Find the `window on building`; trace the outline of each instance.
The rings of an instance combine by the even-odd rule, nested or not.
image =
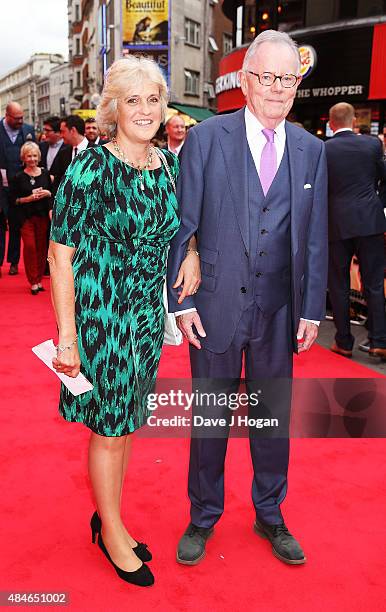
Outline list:
[[[208,50],[213,53],[219,50],[215,39],[213,36],[209,36],[208,38],[209,46]]]
[[[77,56],[81,55],[81,41],[79,37],[78,37],[76,38],[75,39],[75,55]]]
[[[81,20],[80,15],[80,6],[79,4],[75,4],[75,22],[79,22]]]
[[[80,71],[76,71],[76,87],[78,88],[82,87],[81,74],[81,72]]]
[[[185,20],[185,43],[193,45],[199,47],[200,45],[200,29],[201,27],[199,23],[187,18]]]
[[[228,33],[223,33],[223,54],[227,54],[228,53],[232,50],[233,46],[233,44],[232,35]]]
[[[189,69],[184,69],[185,81],[185,93],[190,95],[194,95],[199,96],[199,85],[200,73]]]

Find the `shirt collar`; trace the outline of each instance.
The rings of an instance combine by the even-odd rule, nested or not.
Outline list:
[[[79,152],[85,150],[88,146],[89,143],[86,137],[84,137],[82,141],[75,147],[73,147],[73,151],[76,147],[78,153]]]
[[[247,106],[245,108],[245,122],[246,126],[247,134],[252,134],[256,136],[260,135],[265,126],[261,124],[259,120],[254,116]],[[286,137],[285,128],[285,119],[276,126],[275,130],[275,139],[285,142]]]
[[[182,148],[184,143],[184,140],[180,145],[175,148],[175,150],[173,150],[168,144],[168,150],[176,155],[178,155]]]
[[[8,134],[12,134],[13,135],[18,134],[21,128],[19,128],[15,129],[10,126],[9,125],[4,116],[3,121],[3,125]]]
[[[348,127],[344,128],[340,128],[334,132],[334,135],[341,132],[348,131],[352,132],[353,131],[352,128],[347,128]]]
[[[59,148],[61,147],[63,143],[63,139],[60,139],[57,143],[53,144],[50,144],[49,147],[52,148]]]

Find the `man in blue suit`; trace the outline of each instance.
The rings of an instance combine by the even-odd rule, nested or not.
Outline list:
[[[18,264],[20,257],[20,243],[21,241],[19,219],[17,208],[10,198],[9,187],[9,182],[22,168],[22,163],[20,159],[20,150],[23,144],[27,141],[35,141],[35,134],[33,126],[24,123],[23,110],[19,104],[15,102],[9,102],[6,107],[5,116],[0,122],[0,168],[6,201],[6,210],[4,211],[8,219],[9,233],[9,238],[7,260],[10,264],[9,275],[16,275],[18,272]],[[0,268],[2,265],[4,256],[5,242],[5,230],[3,226],[0,226]]]
[[[330,350],[346,357],[351,357],[354,341],[350,328],[350,265],[354,254],[358,257],[368,310],[369,355],[386,359],[386,319],[384,289],[384,233],[386,229],[386,222],[382,202],[376,191],[380,180],[386,180],[386,171],[382,147],[378,138],[366,135],[355,135],[353,131],[355,120],[355,111],[353,105],[343,102],[335,105],[330,109],[329,118],[334,135],[326,144],[329,181],[328,189],[329,211],[329,272],[328,283],[335,324],[337,330],[334,343]]]
[[[277,398],[268,407],[271,414],[278,410],[284,422],[285,434],[278,437],[250,436],[250,448],[254,471],[252,497],[256,515],[254,530],[270,541],[275,555],[286,564],[301,564],[306,561],[302,549],[285,525],[280,506],[286,494],[289,451],[287,425],[290,403],[287,391],[292,375],[292,353],[308,350],[317,337],[319,320],[324,316],[327,272],[327,174],[323,143],[305,131],[285,121],[294,99],[299,81],[300,64],[297,46],[287,34],[267,30],[258,36],[247,51],[240,75],[241,87],[246,99],[246,107],[230,115],[214,117],[191,129],[183,148],[177,193],[181,209],[181,226],[171,245],[169,257],[169,310],[176,313],[179,327],[190,343],[192,377],[198,380],[239,381],[244,357],[246,377],[249,382],[278,379],[267,392]],[[228,435],[195,435],[193,430],[189,474],[189,495],[191,503],[191,521],[178,546],[177,562],[194,565],[204,556],[206,542],[224,509],[224,465]],[[180,303],[178,291],[173,285],[192,234],[197,236],[198,252],[190,251],[189,257],[200,257],[202,280],[198,291]]]

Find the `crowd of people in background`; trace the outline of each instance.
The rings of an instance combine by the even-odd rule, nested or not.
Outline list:
[[[12,276],[19,274],[20,246],[22,240],[25,271],[32,295],[37,295],[44,290],[41,281],[43,275],[49,273],[46,259],[49,236],[51,210],[55,195],[67,169],[77,154],[87,148],[106,144],[109,140],[100,133],[95,117],[83,119],[77,114],[62,118],[55,116],[49,117],[44,121],[41,134],[36,134],[33,126],[24,122],[23,110],[17,102],[11,102],[6,107],[5,116],[0,122],[0,278],[5,258],[9,265],[8,274]],[[186,126],[183,118],[177,114],[169,118],[154,140],[154,144],[179,155],[186,137]],[[6,251],[6,231],[9,231],[7,254]]]
[[[0,122],[0,278],[5,257],[9,265],[8,274],[17,275],[22,241],[25,273],[33,296],[44,290],[41,282],[43,274],[49,274],[46,258],[49,238],[51,212],[53,200],[67,169],[78,153],[88,148],[106,144],[108,140],[100,131],[94,116],[83,120],[78,114],[62,118],[55,116],[45,119],[41,134],[36,135],[33,126],[25,123],[21,106],[15,102],[10,102],[6,108],[4,117]],[[170,116],[153,139],[153,144],[180,157],[187,133],[187,128],[183,117],[177,113]],[[348,320],[347,305],[349,298],[349,277],[346,269],[344,283],[339,282],[339,291],[345,291],[345,296],[336,301],[334,291],[336,275],[330,266],[330,298],[335,304],[335,319],[345,321],[339,325],[345,327],[348,340],[343,344],[338,331],[337,342],[331,349],[345,356],[352,356],[352,338],[347,331]],[[386,127],[380,135],[372,135],[367,125],[355,125],[355,119],[350,115],[350,128],[355,135],[364,139],[363,144],[365,149],[365,139],[379,139],[381,144],[379,157],[386,161]],[[386,179],[378,170],[373,197],[379,197],[386,210]],[[378,285],[386,267],[378,248]],[[337,221],[332,228],[330,223],[330,253],[334,252],[335,241],[334,232],[338,226]],[[372,294],[368,286],[368,274],[364,272],[365,282],[364,291],[367,296],[371,312]],[[382,353],[386,353],[383,339],[384,332],[382,323],[380,332]],[[369,341],[360,346],[361,350],[370,351],[371,347]],[[343,303],[344,316],[339,316],[337,304]],[[349,256],[350,261],[353,254],[362,260],[363,267],[364,254],[358,257],[357,248]],[[9,233],[7,253],[5,253],[7,229]],[[330,210],[330,219],[334,218],[334,210]],[[374,318],[370,314],[370,328]],[[382,228],[378,228],[380,236],[381,243]],[[367,225],[359,222],[362,228]],[[344,265],[349,266],[348,259]],[[366,235],[371,231],[366,229]],[[385,318],[380,314],[380,320]],[[295,122],[300,127],[304,126]]]

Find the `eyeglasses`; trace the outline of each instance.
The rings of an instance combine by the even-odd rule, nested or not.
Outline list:
[[[43,127],[43,132],[50,133],[48,132],[53,132],[55,131],[51,128],[49,128]]]
[[[265,72],[261,74],[256,73],[248,69],[247,72],[255,76],[258,80],[261,85],[266,86],[272,86],[277,78],[280,82],[284,88],[291,88],[295,86],[299,78],[295,75],[291,74],[285,74],[281,76],[272,74],[271,72]]]

